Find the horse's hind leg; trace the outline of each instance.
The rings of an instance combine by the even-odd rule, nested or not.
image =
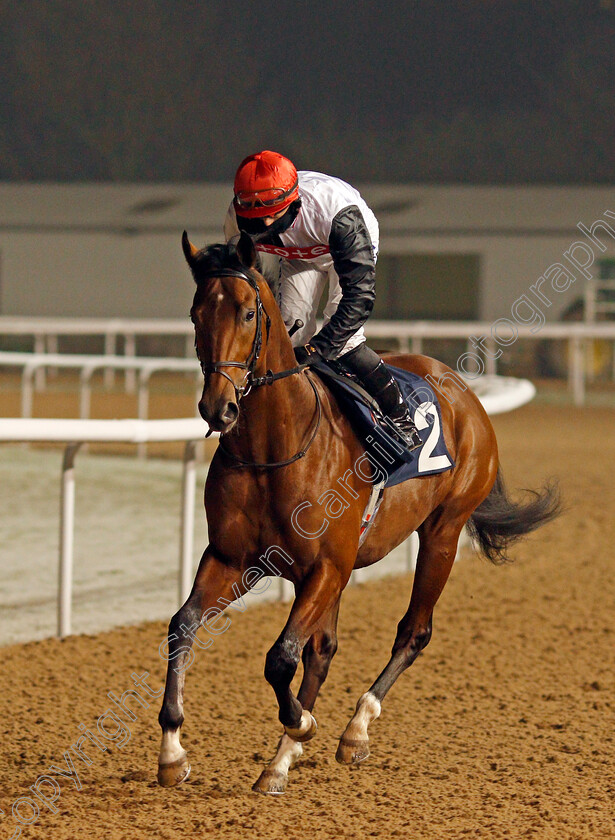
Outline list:
[[[458,538],[467,517],[441,523],[441,514],[433,513],[419,529],[420,546],[409,608],[398,625],[396,637],[389,662],[371,687],[358,701],[355,713],[341,737],[336,756],[339,763],[356,764],[369,757],[368,725],[380,715],[382,700],[399,676],[410,666],[431,638],[433,609],[449,575],[455,557]]]
[[[320,627],[322,621],[338,601],[348,578],[340,569],[351,569],[353,564],[340,561],[339,565],[328,562],[320,562],[301,583],[284,629],[267,654],[265,665],[265,677],[275,692],[279,707],[279,720],[284,726],[287,734],[297,741],[309,740],[315,734],[316,724],[311,712],[304,708],[290,687],[304,648],[310,638]]]
[[[304,673],[297,697],[303,708],[312,711],[319,691],[327,675],[331,661],[337,649],[337,621],[339,609],[339,599],[333,609],[323,618],[320,628],[312,634],[304,648],[302,654]],[[303,753],[302,744],[284,733],[279,741],[276,754],[253,786],[253,790],[261,793],[278,794],[285,792],[288,781],[288,772]]]
[[[222,608],[217,601],[221,597],[230,602],[246,591],[241,582],[241,574],[220,562],[207,548],[201,560],[190,596],[171,620],[169,627],[167,650],[164,656],[168,661],[165,691],[159,721],[162,731],[162,741],[159,756],[158,783],[166,788],[187,780],[190,771],[187,755],[180,742],[180,729],[184,720],[183,699],[185,673],[194,660],[193,643],[204,650],[213,644],[213,638],[203,633],[197,638],[196,633],[200,626],[207,628],[211,624],[211,632],[218,635],[225,630],[224,619],[219,618]]]

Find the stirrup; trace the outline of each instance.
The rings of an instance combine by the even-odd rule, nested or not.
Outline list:
[[[402,416],[395,418],[390,416],[388,418],[400,436],[409,451],[414,451],[422,446],[423,442],[416,427],[412,421],[407,410]]]

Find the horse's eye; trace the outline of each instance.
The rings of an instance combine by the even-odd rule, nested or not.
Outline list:
[[[250,310],[246,313],[245,318],[246,321],[251,321],[254,319],[255,315],[255,310]]]

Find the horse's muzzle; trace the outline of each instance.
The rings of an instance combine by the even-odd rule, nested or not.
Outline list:
[[[239,412],[239,408],[236,402],[221,398],[211,409],[202,398],[198,405],[200,415],[208,424],[212,430],[224,434],[230,431],[236,423]]]

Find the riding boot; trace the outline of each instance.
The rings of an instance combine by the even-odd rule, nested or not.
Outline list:
[[[365,388],[375,399],[385,415],[392,421],[410,451],[419,448],[423,442],[411,417],[408,406],[403,398],[398,384],[389,372],[384,362],[380,361],[377,367],[368,374],[362,377],[362,383]]]
[[[363,387],[376,401],[384,414],[394,424],[399,435],[410,451],[416,449],[423,444],[397,383],[378,354],[370,348],[363,342],[355,348],[339,357],[337,361],[347,370],[356,376]]]

